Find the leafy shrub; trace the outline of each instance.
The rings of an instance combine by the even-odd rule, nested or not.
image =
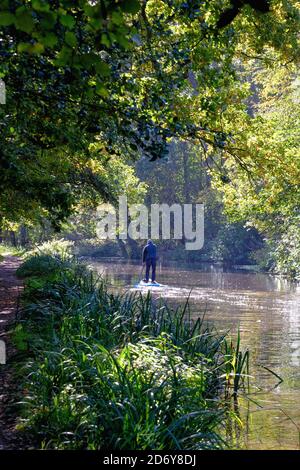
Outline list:
[[[25,259],[29,259],[33,256],[47,255],[51,257],[59,258],[63,260],[67,260],[72,258],[72,251],[74,246],[74,242],[62,239],[57,240],[53,240],[42,244],[27,252]]]
[[[34,255],[26,259],[23,264],[19,267],[17,271],[17,275],[22,278],[33,276],[43,276],[50,275],[54,272],[60,269],[62,265],[62,262],[60,258],[54,258],[53,256],[45,254],[46,255]]]
[[[253,257],[259,264],[263,268],[278,274],[281,274],[293,280],[300,281],[300,218],[298,217],[294,222],[290,220],[283,220],[280,229],[271,237],[266,239],[265,249],[254,252]]]

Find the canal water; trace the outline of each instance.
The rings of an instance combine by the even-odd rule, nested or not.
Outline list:
[[[234,444],[242,448],[253,449],[300,449],[300,286],[272,275],[239,270],[227,272],[220,266],[193,264],[166,263],[158,265],[157,280],[166,286],[162,288],[153,287],[152,292],[156,297],[160,297],[173,304],[179,304],[185,302],[188,296],[193,318],[205,315],[206,320],[213,323],[220,332],[229,331],[234,339],[239,328],[241,335],[242,349],[250,349],[252,384],[249,398],[240,400],[240,411],[244,426],[239,438],[235,437]],[[135,290],[133,286],[139,281],[141,268],[137,263],[113,259],[84,260],[97,272],[106,277],[112,289],[120,291]],[[284,380],[282,382],[266,369],[270,369]]]

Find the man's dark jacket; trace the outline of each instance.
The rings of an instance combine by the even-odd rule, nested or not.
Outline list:
[[[145,262],[150,260],[151,259],[156,259],[156,245],[152,242],[148,242],[146,246],[145,246],[143,250],[143,254],[142,261]]]

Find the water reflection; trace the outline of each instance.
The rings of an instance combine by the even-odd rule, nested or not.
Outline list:
[[[221,332],[230,328],[233,336],[240,327],[243,347],[251,351],[252,374],[255,378],[255,385],[250,398],[256,401],[241,401],[241,413],[247,425],[238,444],[251,449],[299,449],[300,410],[300,287],[276,276],[244,271],[227,272],[221,266],[203,265],[191,265],[166,264],[158,266],[158,281],[166,286],[162,288],[153,288],[153,294],[176,304],[183,302],[190,296],[190,307],[195,317],[202,315],[205,310],[207,322],[213,322]],[[90,265],[107,279],[112,289],[133,290],[132,286],[139,280],[140,267],[136,263],[112,260],[102,260],[98,262],[88,260]],[[267,371],[263,366],[270,368],[285,380],[274,389],[279,380]]]

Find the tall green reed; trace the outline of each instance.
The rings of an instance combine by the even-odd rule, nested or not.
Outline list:
[[[27,280],[23,301],[23,317],[20,323],[28,340],[27,360],[20,374],[24,392],[21,402],[22,418],[18,427],[31,431],[41,448],[76,449],[84,448],[91,449],[109,448],[124,449],[201,449],[227,447],[221,434],[229,413],[226,404],[231,395],[236,399],[249,365],[249,352],[241,353],[239,335],[235,346],[206,323],[203,315],[195,321],[190,317],[189,304],[175,309],[161,302],[154,302],[150,294],[111,294],[104,282],[73,259],[63,260],[55,255],[49,258],[50,268],[41,273],[46,261],[42,253],[26,260],[31,270],[20,270],[21,274],[31,273]],[[55,268],[52,258],[57,262]]]

